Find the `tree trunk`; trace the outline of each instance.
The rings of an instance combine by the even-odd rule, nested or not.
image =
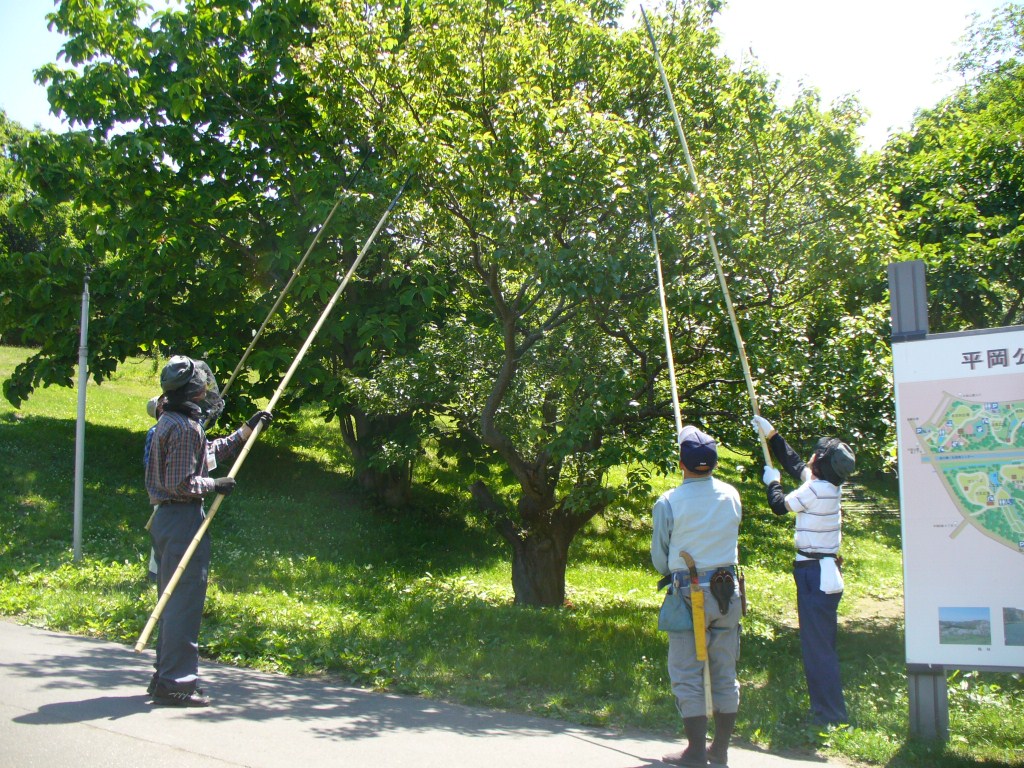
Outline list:
[[[478,508],[485,512],[512,550],[512,585],[516,604],[540,607],[562,607],[565,602],[565,576],[569,546],[584,522],[597,512],[582,516],[574,516],[556,508],[553,496],[539,496],[523,492],[517,506],[516,523],[510,510],[481,482],[477,481],[469,488]]]
[[[413,465],[411,460],[397,461],[382,467],[377,459],[381,439],[391,436],[411,425],[411,416],[407,414],[368,414],[354,408],[349,414],[340,416],[341,432],[353,458],[353,470],[356,483],[377,501],[390,508],[395,508],[405,505],[411,498]]]
[[[563,541],[561,537],[550,531],[534,532],[510,542],[512,550],[512,582],[516,604],[540,607],[562,607],[565,602],[565,578],[569,541]]]
[[[388,508],[398,508],[408,503],[411,497],[412,482],[411,484],[412,470],[411,462],[403,462],[399,464],[390,466],[384,470],[380,470],[372,466],[368,466],[364,463],[356,462],[354,468],[355,479],[359,487]]]

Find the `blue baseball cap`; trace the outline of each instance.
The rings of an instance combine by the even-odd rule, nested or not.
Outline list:
[[[680,451],[680,460],[684,466],[691,471],[700,473],[709,472],[714,469],[718,462],[717,447],[716,441],[709,436],[692,425],[687,425],[681,430],[678,436]]]

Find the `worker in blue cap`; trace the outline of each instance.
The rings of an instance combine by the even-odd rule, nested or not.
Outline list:
[[[742,609],[736,570],[738,559],[738,531],[742,516],[740,496],[734,487],[712,475],[718,461],[716,440],[693,426],[686,426],[679,432],[679,462],[683,477],[682,484],[662,495],[654,505],[651,556],[654,568],[671,582],[669,599],[681,600],[686,608],[678,613],[683,620],[680,624],[661,627],[669,633],[668,670],[677,708],[681,716],[688,745],[683,751],[661,757],[664,762],[684,766],[726,766],[729,742],[735,725],[739,701],[739,685],[736,674]],[[706,743],[708,724],[704,664],[708,665],[715,738],[709,748]],[[699,650],[706,650],[707,662],[701,661]],[[695,601],[693,590],[700,590],[701,596]]]

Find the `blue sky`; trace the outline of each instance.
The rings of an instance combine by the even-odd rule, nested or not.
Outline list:
[[[54,130],[63,130],[60,121],[50,115],[45,90],[33,82],[33,71],[48,62],[56,61],[63,38],[48,31],[45,16],[54,9],[54,0],[0,0],[0,105],[11,118],[29,127],[38,125]]]
[[[800,83],[818,88],[827,104],[846,94],[855,94],[872,114],[862,133],[868,149],[879,149],[892,129],[906,129],[916,109],[931,106],[957,84],[945,74],[947,61],[958,49],[957,43],[974,11],[987,18],[1002,3],[994,0],[814,0],[729,0],[717,23],[723,34],[722,52],[738,63],[753,54],[769,72],[780,78],[783,99],[790,97]],[[33,71],[47,62],[56,61],[62,38],[47,30],[45,15],[54,8],[54,0],[0,0],[0,107],[21,124],[62,130],[62,124],[49,113],[44,88],[33,83]],[[626,17],[634,16],[640,0],[628,0]],[[656,8],[657,0],[647,0],[645,8]]]
[[[989,608],[985,607],[939,607],[939,620],[946,622],[989,621],[991,617]]]

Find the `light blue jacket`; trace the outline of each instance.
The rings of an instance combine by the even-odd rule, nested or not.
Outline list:
[[[687,478],[678,486],[662,495],[654,505],[651,555],[653,567],[664,576],[675,571],[687,571],[687,564],[678,554],[683,549],[692,556],[700,573],[722,566],[736,565],[738,561],[738,531],[742,515],[739,494],[733,486],[710,475],[698,478]]]

